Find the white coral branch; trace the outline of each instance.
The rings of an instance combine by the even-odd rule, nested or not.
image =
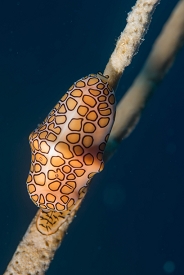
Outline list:
[[[60,228],[55,234],[48,236],[43,235],[37,231],[35,223],[36,217],[33,220],[18,247],[4,274],[5,275],[14,275],[18,274],[25,275],[27,274],[32,275],[40,275],[45,273],[48,268],[56,250],[59,246],[68,227],[74,217],[75,213],[74,211],[68,219],[64,222]],[[141,43],[144,34],[149,26],[152,14],[156,4],[160,1],[157,0],[138,0],[133,8],[131,13],[129,13],[125,30],[121,35],[118,41],[115,49],[105,70],[105,74],[108,74],[112,86],[115,87],[125,67],[130,63],[133,56]]]

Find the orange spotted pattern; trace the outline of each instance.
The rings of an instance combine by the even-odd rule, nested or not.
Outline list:
[[[97,173],[103,170],[104,165],[103,160],[103,153],[114,121],[115,113],[115,98],[113,90],[110,88],[106,77],[99,73],[96,75],[92,74],[79,80],[73,84],[49,114],[41,125],[30,134],[29,139],[32,153],[31,162],[31,166],[27,181],[27,187],[30,197],[35,204],[43,210],[42,215],[37,225],[40,232],[44,234],[50,234],[56,231],[58,227],[65,219],[72,209],[76,207],[78,203],[84,196],[91,178]],[[56,228],[52,228],[55,223],[52,219],[48,227],[48,219],[57,214],[62,220],[59,225],[55,225]]]

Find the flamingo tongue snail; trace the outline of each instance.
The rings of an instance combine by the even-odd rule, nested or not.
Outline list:
[[[78,204],[84,196],[87,190],[90,181],[95,174],[103,170],[104,165],[103,158],[103,154],[115,117],[115,98],[114,93],[108,83],[107,78],[100,73],[96,74],[91,74],[81,79],[74,83],[51,111],[42,124],[30,134],[29,139],[32,157],[30,170],[27,181],[27,189],[31,199],[41,210],[37,222],[37,229],[43,234],[49,235],[54,233],[66,219],[70,213]]]

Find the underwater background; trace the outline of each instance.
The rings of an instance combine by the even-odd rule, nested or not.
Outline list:
[[[47,273],[48,275],[59,274],[70,275],[74,274],[119,275],[159,275],[170,274],[177,275],[184,274],[184,146],[184,53],[182,49],[170,70],[151,98],[136,128],[129,137],[122,142],[116,153],[105,166],[104,171],[94,177],[88,193],[66,235]],[[30,164],[30,151],[28,136],[44,119],[52,108],[72,84],[76,80],[91,73],[102,72],[114,48],[116,40],[125,26],[127,14],[135,3],[135,0],[119,1],[88,1],[30,0],[24,1],[0,0],[0,86],[1,95],[0,106],[0,139],[1,145],[0,202],[1,206],[0,231],[0,275],[4,272],[15,250],[36,212],[37,208],[29,198],[26,188],[26,181]],[[145,62],[154,41],[160,32],[177,1],[161,0],[155,11],[150,27],[140,48],[132,63],[124,72],[116,94],[118,102],[127,90]]]

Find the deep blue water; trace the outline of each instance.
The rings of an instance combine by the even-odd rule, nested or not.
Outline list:
[[[103,275],[159,275],[170,274],[177,275],[184,274],[184,201],[183,127],[184,107],[184,68],[183,64],[184,52],[181,50],[174,64],[150,100],[135,131],[122,143],[114,156],[106,165],[104,171],[95,177],[84,202],[69,230],[50,267],[48,275],[58,274]],[[115,42],[126,23],[126,16],[135,0],[123,1],[80,1],[38,0],[26,1],[0,0],[0,83],[1,97],[0,104],[1,112],[0,116],[1,166],[0,180],[1,184],[0,194],[1,206],[0,246],[1,250],[0,274],[3,273],[17,246],[37,210],[28,196],[25,184],[30,164],[30,150],[28,140],[29,134],[45,117],[51,109],[72,83],[83,76],[103,70],[114,47]],[[177,1],[162,0],[157,8],[145,39],[131,65],[125,71],[117,91],[117,101],[124,94],[141,68],[151,48],[154,41]]]

